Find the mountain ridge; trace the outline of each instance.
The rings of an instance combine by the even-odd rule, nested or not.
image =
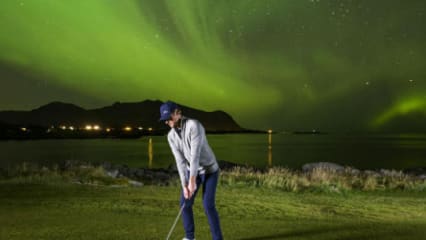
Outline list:
[[[105,127],[120,127],[125,125],[140,126],[149,128],[164,129],[167,127],[163,122],[159,122],[159,107],[163,102],[159,100],[153,100],[147,99],[139,102],[123,102],[117,101],[110,105],[100,107],[91,109],[86,109],[72,103],[57,101],[53,101],[31,110],[23,110],[19,111],[13,110],[8,110],[0,111],[0,122],[17,125],[36,125],[46,127],[63,125],[84,126],[88,124],[96,124]],[[184,115],[199,120],[203,125],[207,131],[224,131],[235,132],[248,130],[243,128],[227,113],[221,110],[217,110],[209,112],[203,110],[197,109],[177,103],[181,108]]]

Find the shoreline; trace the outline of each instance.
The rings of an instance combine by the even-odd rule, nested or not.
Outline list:
[[[426,191],[426,168],[417,168],[401,171],[385,169],[375,170],[361,170],[354,168],[341,166],[335,163],[323,162],[306,164],[300,169],[291,169],[279,167],[265,168],[255,168],[221,160],[218,160],[222,175],[219,183],[223,185],[273,188],[291,192],[306,191],[334,191],[338,192],[352,190],[370,191],[379,190],[403,190]],[[146,185],[163,186],[175,185],[180,186],[178,173],[175,166],[171,165],[167,168],[150,169],[146,168],[133,168],[126,165],[112,164],[108,162],[96,163],[91,163],[75,161],[65,161],[48,167],[30,163],[24,163],[8,169],[0,168],[0,181],[18,181],[29,182],[33,181],[38,182],[61,181],[71,182],[79,184],[87,184],[119,186],[130,186],[141,187]]]

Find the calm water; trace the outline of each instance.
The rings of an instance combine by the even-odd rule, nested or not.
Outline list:
[[[305,163],[323,161],[328,161],[364,169],[369,168],[387,168],[400,169],[412,167],[426,167],[426,135],[358,135],[354,136],[342,135],[301,135],[281,134],[267,135],[251,134],[207,135],[208,140],[218,159],[260,167],[273,166],[284,166],[294,168],[299,168]],[[0,165],[5,166],[25,161],[36,162],[43,164],[48,164],[63,160],[81,160],[94,162],[109,161],[109,162],[126,164],[133,167],[149,167],[153,168],[166,167],[175,162],[166,140],[166,136],[155,136],[136,139],[100,139],[78,140],[46,140],[24,141],[0,141]]]

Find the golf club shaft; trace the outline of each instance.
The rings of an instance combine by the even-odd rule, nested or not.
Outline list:
[[[173,224],[171,229],[170,230],[166,239],[167,240],[169,240],[170,237],[179,219],[185,205],[185,202],[184,202]]]

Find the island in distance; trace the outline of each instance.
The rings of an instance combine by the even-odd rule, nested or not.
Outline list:
[[[163,122],[159,122],[159,108],[163,102],[158,100],[146,100],[139,102],[116,102],[112,105],[94,109],[85,109],[74,104],[55,101],[32,110],[28,111],[0,111],[0,139],[31,139],[54,138],[136,138],[146,135],[164,135],[169,129]],[[219,111],[207,112],[189,107],[180,105],[185,115],[199,120],[205,128],[207,133],[264,133],[267,131],[245,129],[239,126],[236,122],[230,115],[223,111]]]

